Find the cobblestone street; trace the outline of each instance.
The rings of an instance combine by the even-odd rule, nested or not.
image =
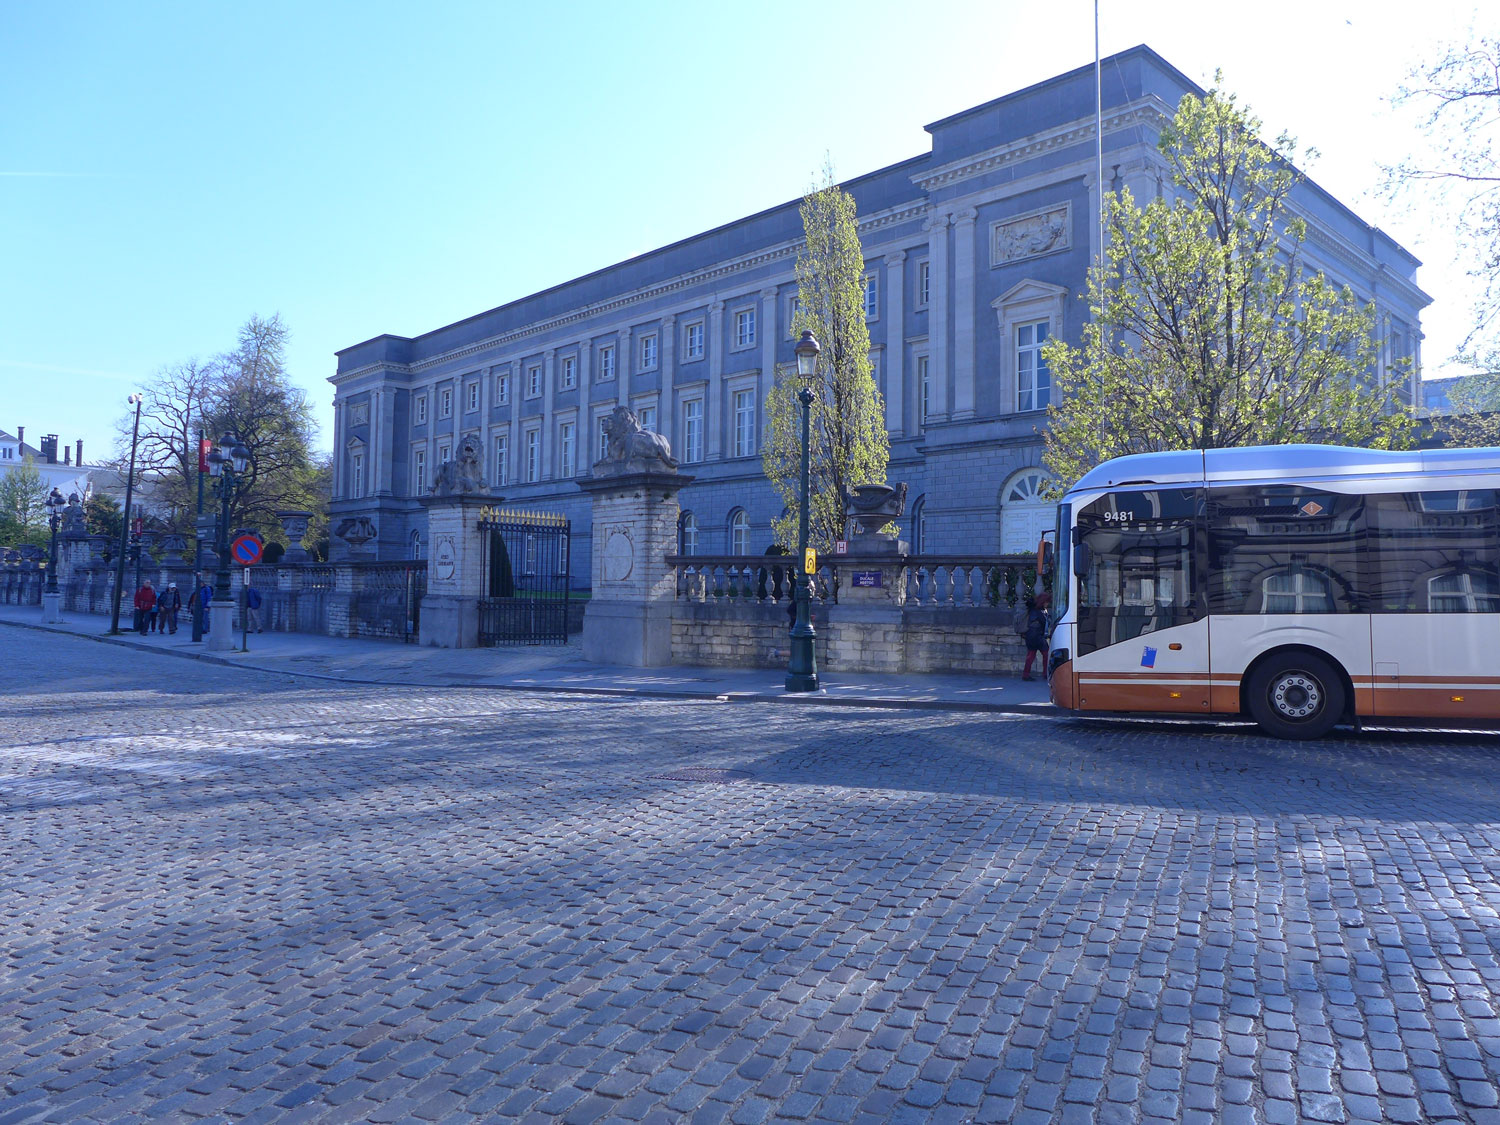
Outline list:
[[[1239,727],[1107,723],[1013,715],[549,696],[458,688],[347,686],[178,659],[0,625],[0,834],[6,871],[0,905],[0,1125],[26,1121],[936,1121],[1500,1121],[1500,738],[1377,733],[1307,745],[1278,743]]]

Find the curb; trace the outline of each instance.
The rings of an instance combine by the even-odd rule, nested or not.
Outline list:
[[[456,687],[523,693],[741,703],[778,704],[796,706],[1014,714],[1043,718],[1065,717],[1049,704],[989,703],[970,701],[912,700],[888,696],[858,697],[832,697],[823,692],[804,694],[780,694],[749,691],[690,691],[661,688],[632,688],[502,683],[455,684],[425,681],[391,681],[267,667],[211,653],[164,649],[105,634],[82,633],[41,623],[16,621],[0,618],[0,624],[147,652],[293,678],[364,686],[448,688]]]

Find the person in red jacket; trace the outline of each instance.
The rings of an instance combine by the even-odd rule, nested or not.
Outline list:
[[[155,613],[157,597],[152,583],[147,579],[135,594],[134,603],[136,614],[135,627],[137,632],[144,633],[148,631],[150,622]]]

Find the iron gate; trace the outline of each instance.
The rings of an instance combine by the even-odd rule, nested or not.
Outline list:
[[[488,508],[481,514],[480,528],[485,551],[484,565],[488,580],[488,596],[480,600],[478,633],[480,646],[524,644],[566,644],[568,623],[570,555],[570,522],[559,514]]]

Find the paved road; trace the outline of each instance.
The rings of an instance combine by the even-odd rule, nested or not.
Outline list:
[[[0,627],[0,856],[0,1125],[27,1120],[466,1121],[1499,1121],[1500,747],[1494,738],[1385,735],[1297,747],[1236,730],[1089,723],[1022,716],[792,708],[746,703],[593,700],[447,688],[338,687]]]

